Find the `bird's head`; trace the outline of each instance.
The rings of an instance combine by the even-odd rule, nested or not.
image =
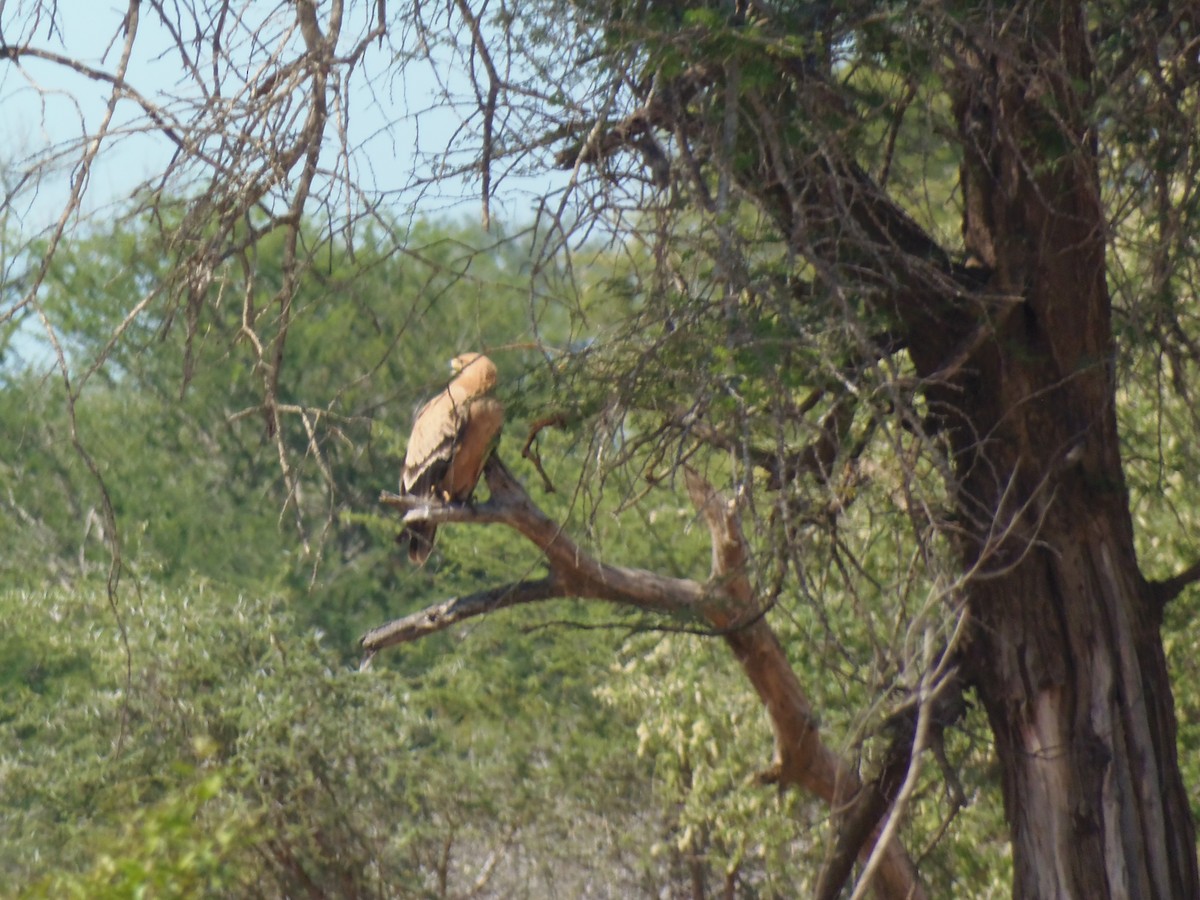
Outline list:
[[[495,364],[485,355],[475,352],[467,352],[455,357],[450,363],[452,372],[457,376],[456,381],[460,379],[467,379],[477,384],[480,389],[486,390],[496,383],[498,374]]]
[[[459,355],[450,360],[450,367],[453,374],[458,375],[471,364],[481,359],[486,359],[482,354],[475,352],[468,352]]]

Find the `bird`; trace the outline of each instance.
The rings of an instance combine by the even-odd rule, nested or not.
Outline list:
[[[440,502],[466,503],[470,500],[485,465],[497,443],[504,419],[504,405],[490,394],[498,380],[497,367],[486,355],[470,351],[456,357],[450,362],[454,377],[444,390],[423,404],[416,413],[407,447],[400,485],[403,494],[434,499]],[[403,544],[407,539],[409,561],[415,565],[423,565],[432,551],[438,525],[428,522],[414,522],[396,539]]]

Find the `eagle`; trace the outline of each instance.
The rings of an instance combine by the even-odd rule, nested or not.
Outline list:
[[[455,376],[444,390],[422,405],[416,413],[407,447],[400,485],[402,493],[449,502],[463,503],[469,501],[488,458],[496,445],[503,422],[504,408],[500,401],[489,395],[497,381],[497,368],[489,358],[479,353],[472,352],[459,355],[450,362]],[[422,565],[431,553],[437,528],[434,523],[418,522],[410,524],[396,540],[408,542],[410,563]]]

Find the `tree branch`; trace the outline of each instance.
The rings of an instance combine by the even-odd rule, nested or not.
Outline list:
[[[881,822],[896,800],[912,764],[914,753],[922,749],[916,746],[920,703],[914,703],[887,721],[887,729],[894,734],[877,775],[859,791],[849,806],[840,812],[833,852],[827,859],[818,879],[815,900],[836,900],[850,877],[855,860],[862,858],[877,838]],[[940,746],[942,732],[965,713],[962,682],[956,670],[938,685],[930,702],[930,745]]]
[[[379,649],[418,639],[472,617],[510,606],[562,597],[601,599],[667,613],[687,612],[706,622],[726,641],[767,711],[775,738],[775,763],[763,780],[781,787],[801,786],[836,809],[846,808],[862,789],[857,777],[822,740],[811,703],[757,600],[749,572],[750,550],[741,527],[737,504],[721,495],[696,470],[683,467],[689,497],[705,520],[712,536],[712,568],[707,584],[597,562],[570,539],[560,526],[539,509],[495,454],[484,471],[492,495],[482,504],[443,504],[408,495],[381,494],[381,502],[403,513],[405,522],[503,524],[519,532],[542,551],[551,570],[546,578],[505,585],[460,598],[452,598],[372,630],[361,641],[368,661]],[[883,850],[875,882],[876,893],[883,898],[925,898],[910,858],[898,841],[891,841]],[[858,858],[866,860],[874,849],[875,830],[858,843]]]
[[[361,638],[361,646],[367,655],[364,661],[364,667],[375,653],[390,646],[414,641],[433,633],[444,630],[464,620],[513,606],[550,599],[562,596],[562,588],[552,576],[534,581],[519,581],[462,597],[455,597],[374,629]]]
[[[706,606],[706,618],[717,628],[730,622],[747,621],[746,627],[731,629],[723,636],[768,710],[776,740],[777,760],[774,768],[761,779],[785,787],[798,784],[821,797],[835,809],[858,808],[866,797],[868,809],[876,791],[863,787],[841,759],[821,741],[811,704],[772,628],[760,614],[746,569],[749,553],[734,503],[723,498],[690,467],[684,467],[685,479],[692,502],[703,514],[712,535],[712,581],[721,585],[726,602]],[[893,886],[907,882],[906,897],[924,896],[912,864],[899,842],[892,842],[885,850],[879,867],[881,896],[890,896]],[[844,850],[852,850],[844,868],[847,876],[854,858],[867,859],[874,847],[884,806],[870,820],[865,819]]]
[[[1160,607],[1164,607],[1178,596],[1181,592],[1192,584],[1200,581],[1200,560],[1177,575],[1165,580],[1150,582],[1150,587]]]
[[[543,429],[550,427],[563,427],[567,421],[564,413],[559,413],[536,420],[531,426],[529,433],[520,455],[531,462],[542,479],[544,490],[549,493],[554,493],[556,488],[543,467],[539,451],[535,444],[538,436]]]
[[[888,316],[892,327],[904,339],[919,375],[929,375],[954,366],[954,351],[988,313],[994,300],[981,291],[977,276],[954,264],[951,255],[856,160],[851,149],[832,142],[798,146],[778,133],[793,120],[778,117],[780,103],[817,121],[825,117],[854,119],[855,113],[819,73],[803,66],[784,66],[770,101],[749,89],[739,92],[742,135],[760,145],[760,166],[735,169],[737,187],[774,221],[792,251],[813,263],[823,279],[865,290],[874,308]],[[640,153],[646,137],[659,132],[674,135],[679,145],[700,148],[698,155],[721,160],[725,134],[711,120],[725,121],[719,114],[706,118],[693,112],[704,95],[723,104],[731,70],[709,62],[639,89],[641,105],[622,120],[582,122],[576,133],[589,135],[586,141],[568,146],[555,157],[560,167],[599,163],[616,153]],[[698,192],[704,184],[705,172],[693,169]]]
[[[540,510],[495,454],[484,469],[491,494],[489,500],[481,504],[450,504],[430,503],[427,499],[383,493],[380,502],[405,512],[404,522],[423,521],[437,523],[504,524],[519,532],[542,551],[562,590],[561,596],[608,600],[633,605],[646,610],[669,613],[696,612],[707,591],[706,587],[692,580],[667,577],[649,571],[600,563],[585,552],[566,535],[561,526]]]

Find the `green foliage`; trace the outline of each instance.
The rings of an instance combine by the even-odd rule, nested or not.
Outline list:
[[[229,892],[246,887],[235,866],[246,864],[239,843],[253,840],[254,822],[227,815],[213,822],[209,807],[222,795],[226,779],[216,771],[202,777],[193,774],[191,784],[181,771],[181,787],[173,789],[167,797],[148,806],[135,809],[121,833],[108,840],[91,869],[81,874],[61,871],[45,877],[17,894],[23,898],[101,898],[180,897]]]
[[[663,808],[674,810],[669,829],[649,850],[658,859],[690,858],[719,882],[731,877],[747,894],[804,893],[814,886],[808,882],[822,851],[817,828],[822,815],[802,799],[754,784],[755,775],[771,763],[772,739],[766,716],[750,692],[732,657],[720,641],[676,635],[646,636],[628,643],[598,694],[608,703],[639,720],[637,753],[652,762],[656,795]]]
[[[572,313],[530,301],[518,284],[527,265],[518,248],[508,242],[481,253],[481,235],[469,229],[417,224],[409,230],[407,255],[392,255],[367,231],[355,249],[333,247],[300,278],[296,318],[287,335],[287,376],[281,383],[281,434],[276,442],[262,406],[264,387],[238,305],[222,301],[236,272],[222,271],[210,290],[214,301],[189,322],[164,294],[145,308],[114,345],[110,337],[130,313],[131,299],[170,280],[171,250],[158,244],[155,230],[125,224],[60,249],[43,303],[58,327],[78,393],[72,420],[57,373],[13,372],[0,395],[0,473],[7,488],[0,531],[15,549],[0,564],[6,583],[36,586],[48,579],[63,581],[107,567],[111,535],[104,534],[101,486],[83,464],[72,437],[95,459],[116,513],[123,563],[161,585],[181,585],[199,577],[238,589],[293,589],[305,595],[303,619],[329,633],[351,654],[357,635],[395,610],[415,603],[412,582],[396,564],[391,539],[397,526],[376,511],[378,492],[395,486],[412,410],[444,381],[444,362],[464,348],[513,344],[536,328],[570,334]],[[501,352],[512,433],[520,433],[522,418],[538,398],[523,376],[532,359],[523,351]],[[257,248],[253,308],[269,309],[280,279],[278,239],[271,238]],[[418,579],[417,594],[432,588],[429,579]]]
[[[720,640],[649,632],[658,622],[581,604],[509,612],[455,635],[440,635],[377,661],[374,673],[352,672],[358,633],[426,602],[541,571],[533,548],[500,529],[443,528],[436,557],[417,573],[398,565],[391,541],[397,524],[374,508],[403,456],[409,410],[438,385],[437,361],[463,346],[518,341],[526,296],[494,288],[520,261],[472,257],[454,232],[420,231],[431,269],[361,251],[304,276],[305,314],[290,327],[286,400],[310,412],[283,417],[301,496],[290,496],[256,407],[261,393],[223,308],[191,338],[192,371],[184,373],[187,330],[147,325],[142,346],[115,355],[83,391],[73,431],[98,461],[121,528],[123,555],[146,595],[119,594],[115,608],[86,584],[107,562],[96,485],[74,450],[59,381],[18,372],[0,393],[8,515],[0,529],[14,551],[4,559],[4,610],[2,744],[19,749],[4,758],[1,868],[30,896],[290,895],[316,886],[339,895],[434,896],[483,878],[505,897],[600,881],[622,896],[701,878],[754,896],[809,890],[827,847],[827,812],[808,799],[755,784],[773,754],[767,718]],[[565,410],[567,427],[541,432],[537,443],[558,493],[538,496],[548,512],[614,560],[688,578],[706,576],[709,538],[669,473],[672,460],[693,451],[685,430],[664,445],[660,416],[704,398],[706,412],[747,447],[808,440],[779,426],[798,402],[844,377],[838,364],[855,335],[829,327],[815,306],[796,306],[764,240],[757,275],[776,292],[743,296],[732,310],[709,295],[654,294],[641,279],[638,255],[594,255],[594,280],[573,305],[540,309],[537,326],[568,341],[590,332],[596,339],[538,371],[520,351],[501,358],[510,423],[501,452],[535,485],[515,451],[530,419]],[[827,486],[789,488],[775,510],[749,510],[758,584],[771,585],[782,545],[805,574],[799,590],[779,595],[772,618],[821,717],[824,736],[870,777],[887,742],[888,697],[904,698],[914,685],[912,641],[949,629],[940,595],[905,548],[905,530],[946,504],[933,460],[886,400],[891,371],[863,370],[859,383],[877,385],[881,441]],[[946,748],[971,805],[941,834],[951,808],[938,765],[927,759],[904,828],[932,883],[980,893],[1007,882],[1003,827],[985,729],[977,712]],[[90,307],[71,321],[70,353],[81,362],[100,352],[133,278],[161,278],[136,242],[108,236],[80,249],[47,302],[67,306],[82,292]],[[718,483],[762,477],[736,456],[692,456]],[[317,563],[304,556],[290,501],[308,522],[331,516]],[[1191,693],[1181,692],[1181,732],[1194,731]],[[702,284],[707,270],[684,250],[678,261]],[[269,299],[272,273],[264,257],[260,300]],[[437,297],[419,312],[397,297]],[[841,460],[862,433],[862,424],[844,437]],[[1191,644],[1168,641],[1170,652],[1186,655]]]
[[[434,599],[537,569],[537,553],[500,530],[445,529],[436,558],[417,573],[398,564],[392,542],[397,525],[374,509],[377,492],[391,486],[404,450],[409,409],[441,383],[440,360],[463,347],[514,340],[527,298],[495,290],[502,271],[521,269],[511,251],[477,258],[455,231],[428,230],[423,260],[358,258],[310,275],[313,309],[290,330],[288,400],[304,400],[310,417],[285,416],[284,447],[297,459],[297,496],[280,479],[276,449],[254,409],[262,398],[226,308],[192,333],[148,309],[141,347],[116,349],[83,387],[71,419],[57,377],[14,372],[0,394],[7,515],[0,526],[14,551],[5,557],[2,746],[15,748],[3,763],[0,870],[28,896],[288,895],[313,889],[337,895],[431,896],[483,882],[503,896],[536,896],[549,885],[568,893],[600,879],[616,896],[670,882],[675,875],[646,851],[668,825],[646,806],[647,765],[633,753],[635,722],[596,700],[592,692],[612,653],[610,643],[561,623],[629,628],[628,618],[584,608],[515,611],[458,637],[443,635],[377,661],[373,673],[354,673],[357,636],[368,626]],[[76,370],[106,351],[108,330],[124,319],[129,278],[159,279],[161,261],[129,236],[114,233],[69,249],[46,304],[63,308],[71,364]],[[649,524],[613,528],[576,493],[547,498],[556,515],[602,528],[629,560],[693,571],[697,556],[673,550]],[[110,559],[99,486],[72,445],[72,434],[96,461],[118,522],[125,576],[112,604],[92,586]],[[502,358],[512,432],[549,402],[515,353]],[[577,435],[552,429],[540,440],[553,476],[565,488],[579,478],[568,457]],[[305,559],[291,503],[307,526],[315,516],[331,516],[323,539]],[[578,311],[539,307],[536,327],[570,336]],[[395,295],[405,286],[438,302],[417,314]],[[320,308],[315,297],[334,289],[349,306]],[[678,521],[680,500],[664,497],[664,514]],[[263,264],[263,299],[270,292],[270,266]],[[462,273],[473,265],[483,274],[476,285]],[[89,308],[70,311],[81,292]],[[489,332],[462,333],[466,321]]]
[[[492,878],[503,885],[520,876],[521,845],[542,870],[528,882],[533,886],[557,867],[561,884],[585,875],[599,859],[559,857],[550,835],[577,829],[581,841],[604,821],[624,819],[630,836],[642,829],[638,804],[598,800],[602,786],[643,779],[637,768],[609,757],[631,724],[591,701],[592,680],[583,676],[604,652],[590,637],[547,631],[511,646],[512,623],[493,626],[445,654],[429,653],[423,670],[408,676],[386,667],[363,673],[345,668],[316,635],[299,632],[294,617],[279,601],[199,591],[129,597],[118,606],[130,656],[105,595],[89,591],[5,592],[0,598],[6,628],[0,737],[3,747],[0,870],[28,896],[133,897],[208,894],[285,896],[300,890],[347,896],[424,896],[477,879],[489,852],[502,860]],[[637,846],[612,847],[630,866],[638,857]],[[496,891],[517,897],[518,881]]]

